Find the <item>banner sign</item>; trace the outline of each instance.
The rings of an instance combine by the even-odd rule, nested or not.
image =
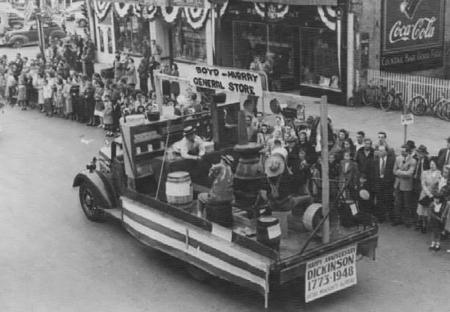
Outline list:
[[[305,302],[309,302],[322,297],[357,284],[356,263],[356,253],[357,249],[356,245],[352,245],[345,248],[307,262],[306,266],[305,283]]]
[[[444,24],[444,0],[383,0],[383,7],[382,53],[381,60],[381,69],[408,71],[424,69],[442,66],[443,62]]]
[[[261,80],[262,74],[258,72],[247,70],[243,70],[235,68],[227,68],[211,66],[192,65],[192,69],[189,71],[188,78],[191,84],[197,87],[207,88],[227,92],[232,92],[237,94],[261,96],[263,94],[262,79]]]

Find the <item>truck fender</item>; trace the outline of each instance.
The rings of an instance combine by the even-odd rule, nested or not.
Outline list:
[[[101,176],[99,172],[95,171],[91,172],[89,170],[85,170],[77,174],[73,182],[73,187],[79,187],[82,183],[86,183],[90,186],[93,193],[96,201],[99,206],[105,209],[114,208],[115,204],[115,198],[111,186],[109,186],[105,180],[106,178]]]
[[[10,37],[8,43],[12,44],[13,43],[17,40],[22,40],[24,44],[27,44],[29,40],[27,39],[29,38],[23,35],[12,35],[14,36]]]

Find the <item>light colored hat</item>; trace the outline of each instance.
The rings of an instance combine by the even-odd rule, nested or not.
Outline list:
[[[275,177],[281,175],[285,170],[285,161],[282,155],[278,154],[272,154],[265,162],[265,172],[268,178],[269,177]]]
[[[368,191],[364,189],[362,189],[359,191],[359,195],[362,200],[368,200],[370,199],[370,195]]]

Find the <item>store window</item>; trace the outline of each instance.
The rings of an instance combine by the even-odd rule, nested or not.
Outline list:
[[[112,54],[113,52],[113,40],[111,27],[108,27],[107,34],[108,51],[109,54]]]
[[[313,28],[301,28],[301,85],[317,86],[334,89],[340,89],[341,85],[338,61],[337,44],[336,33],[325,29]]]
[[[150,40],[149,33],[149,22],[133,15],[121,18],[117,16],[117,22],[115,23],[116,45],[116,50],[119,51],[129,52],[130,53],[140,55],[144,55],[148,49]]]
[[[175,60],[201,62],[205,62],[207,57],[206,52],[206,37],[204,28],[196,30],[193,29],[185,20],[180,18],[175,26],[173,26],[171,31],[172,49],[173,57]]]
[[[298,27],[280,24],[268,24],[253,22],[245,22],[237,21],[233,23],[233,63],[235,67],[246,69],[261,70],[267,74],[271,90],[285,90],[295,88],[296,82],[298,82],[298,59],[299,31]]]

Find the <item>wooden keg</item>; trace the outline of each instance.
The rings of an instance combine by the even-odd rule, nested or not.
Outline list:
[[[257,234],[257,241],[275,250],[279,250],[280,243],[281,239],[281,235],[282,235],[279,221],[277,218],[270,216],[262,216],[257,219],[257,228],[256,226]]]
[[[190,176],[188,172],[181,171],[177,171],[168,174],[166,182],[166,196],[168,204],[180,205],[190,204],[193,200],[193,188]]]

